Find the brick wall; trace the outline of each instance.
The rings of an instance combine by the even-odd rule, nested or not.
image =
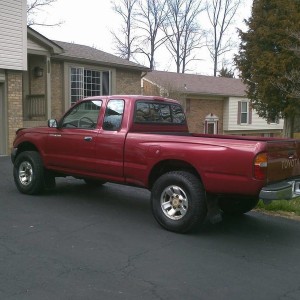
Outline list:
[[[117,69],[116,74],[116,94],[131,94],[140,95],[141,93],[141,72],[139,71],[133,71]]]
[[[206,116],[212,113],[212,114],[216,115],[219,119],[218,134],[223,134],[223,100],[218,100],[190,99],[186,99],[186,113],[190,132],[204,133],[204,125]]]
[[[151,83],[146,80],[143,80],[143,95],[154,96],[160,96],[172,99],[179,101],[185,111],[186,105],[186,99],[184,94],[174,91],[169,92],[168,90],[162,90],[157,86]]]
[[[7,74],[7,89],[8,111],[8,146],[7,153],[9,153],[12,146],[15,135],[16,129],[23,127],[23,117],[22,94],[22,73],[18,72],[8,71]]]
[[[189,128],[190,132],[200,133],[204,133],[204,125],[206,116],[212,113],[219,118],[218,131],[219,134],[223,134],[223,100],[218,100],[212,99],[208,100],[200,99],[189,99],[183,94],[175,91],[171,91],[168,97],[175,100],[179,101],[185,110]],[[143,82],[143,91],[144,95],[160,95],[160,89],[155,85],[145,80]]]
[[[65,111],[64,88],[69,88],[64,86],[64,68],[63,63],[57,62],[52,61],[51,66],[51,117],[59,119]],[[116,89],[115,94],[141,94],[141,72],[137,71],[121,70],[117,69],[116,74]]]
[[[29,58],[28,65],[29,79],[30,77],[29,88],[29,94],[32,95],[45,95],[46,93],[46,71],[45,58],[46,57],[34,55],[36,56],[30,56]],[[35,74],[35,67],[39,67],[43,69],[43,76],[41,77],[36,77]]]
[[[143,95],[154,96],[160,96],[160,88],[153,84],[145,80],[143,80]]]
[[[65,110],[64,89],[64,80],[63,73],[64,75],[63,63],[56,62],[52,62],[51,65],[51,117],[54,118],[60,118],[63,114]]]

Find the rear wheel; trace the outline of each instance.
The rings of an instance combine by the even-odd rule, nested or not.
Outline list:
[[[219,199],[219,206],[222,211],[227,214],[236,215],[240,215],[248,212],[255,208],[259,201],[259,198],[255,197],[242,197],[235,196],[233,197],[223,197]]]
[[[161,226],[170,231],[182,233],[187,232],[191,230],[204,221],[207,211],[204,189],[199,179],[194,175],[188,172],[182,171],[173,171],[163,175],[159,178],[157,180],[153,186],[151,196],[152,210],[154,217]]]
[[[42,160],[38,152],[32,151],[24,151],[18,155],[14,163],[13,176],[14,174],[14,180],[18,189],[21,193],[28,194],[37,194],[43,191],[45,187],[44,174],[44,169],[43,165]]]

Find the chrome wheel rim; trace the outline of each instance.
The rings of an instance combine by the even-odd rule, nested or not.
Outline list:
[[[21,184],[25,186],[27,186],[32,182],[33,176],[33,170],[32,165],[28,162],[24,161],[26,162],[22,162],[19,167],[19,179]]]
[[[174,220],[178,220],[184,217],[187,212],[188,208],[188,198],[186,194],[183,189],[177,186],[173,185],[171,185],[164,189],[161,195],[160,202],[162,211],[169,219]]]

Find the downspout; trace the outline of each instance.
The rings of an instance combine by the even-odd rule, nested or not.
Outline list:
[[[51,111],[52,106],[51,89],[51,63],[50,56],[47,55],[46,58],[46,90],[47,108],[47,119],[50,119],[52,114],[52,109]]]
[[[147,72],[142,72],[141,79],[141,94],[144,95],[144,91],[143,78],[149,73]]]

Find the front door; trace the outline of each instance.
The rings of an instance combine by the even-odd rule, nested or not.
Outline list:
[[[94,100],[92,101],[85,101],[73,107],[64,117],[60,123],[59,128],[51,128],[48,134],[46,152],[45,154],[47,166],[51,168],[51,166],[71,174],[82,173],[89,175],[96,173],[97,169],[94,159],[95,157],[95,148],[96,138],[99,130],[97,127],[99,114],[102,104],[102,100]]]
[[[207,134],[218,134],[218,128],[219,118],[215,115],[211,113],[212,114],[207,115],[205,119],[204,128],[204,132]]]
[[[120,182],[124,180],[123,172],[124,150],[124,146],[127,130],[122,124],[124,109],[125,107],[123,99],[113,99],[108,102],[105,112],[99,112],[102,105],[102,100],[90,101],[85,101],[73,107],[61,121],[59,128],[50,128],[47,141],[46,160],[46,165],[51,168],[51,166],[57,170],[74,175],[79,174],[82,176],[95,176],[102,177],[108,180]],[[98,119],[98,115],[103,118],[103,122]]]

